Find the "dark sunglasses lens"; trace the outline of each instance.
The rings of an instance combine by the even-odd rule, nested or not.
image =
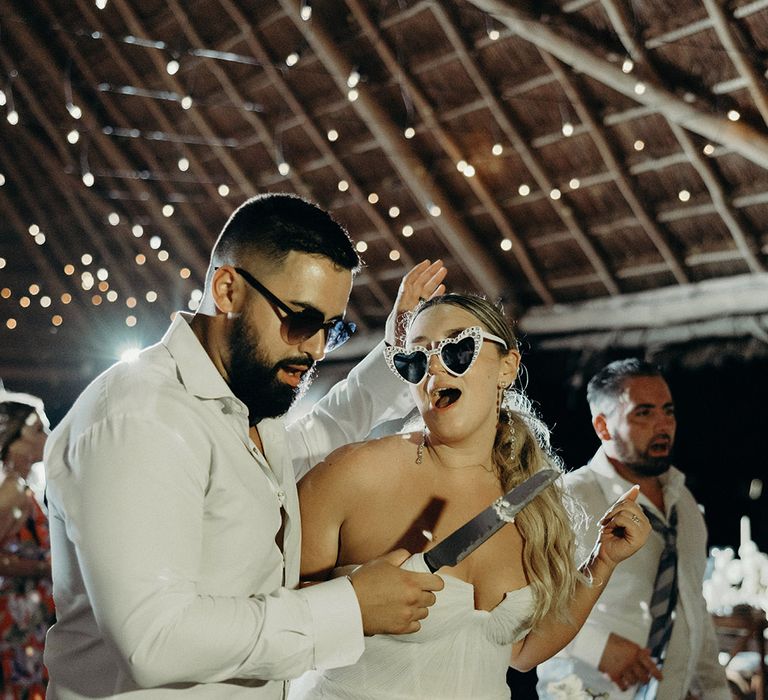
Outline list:
[[[305,311],[293,315],[284,319],[287,327],[287,331],[288,341],[292,343],[300,343],[316,334],[324,325],[324,319],[321,314],[311,311]]]
[[[452,343],[448,343],[442,348],[441,355],[443,361],[446,367],[456,374],[461,375],[467,371],[473,359],[475,348],[475,342],[473,337],[469,336],[457,342]]]
[[[393,363],[398,373],[408,382],[414,384],[418,384],[423,378],[425,374],[427,366],[427,359],[425,353],[421,351],[414,351],[408,354],[404,353],[398,353],[392,356]]]
[[[326,339],[326,352],[329,352],[337,348],[346,342],[356,330],[356,324],[353,322],[348,322],[339,318],[333,325],[328,328]]]

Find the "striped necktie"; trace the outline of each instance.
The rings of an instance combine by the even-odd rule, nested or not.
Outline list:
[[[663,661],[667,644],[670,638],[674,621],[673,614],[677,601],[677,552],[676,547],[677,515],[675,507],[671,510],[668,523],[665,523],[648,509],[642,507],[655,532],[660,534],[664,541],[664,547],[659,562],[649,610],[652,620],[647,645],[651,651],[651,655],[659,664]],[[653,677],[649,683],[639,688],[635,698],[649,699],[655,697],[658,683]]]

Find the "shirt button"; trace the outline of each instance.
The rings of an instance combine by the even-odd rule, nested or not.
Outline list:
[[[284,491],[281,490],[276,493],[278,500],[281,505],[284,505],[286,497],[286,495]]]

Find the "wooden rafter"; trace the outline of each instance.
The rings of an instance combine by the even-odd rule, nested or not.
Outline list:
[[[667,120],[671,130],[680,144],[688,160],[697,172],[706,186],[716,210],[728,229],[738,250],[752,272],[763,272],[766,268],[755,253],[751,242],[737,213],[729,203],[726,196],[725,189],[714,169],[703,157],[686,131],[677,123]],[[616,11],[608,15],[620,37],[627,36],[626,13]],[[648,70],[659,79],[658,72],[646,50],[633,44],[631,48],[637,52],[637,57],[646,64]],[[604,5],[614,5],[621,0],[602,0]],[[725,21],[723,16],[720,21]]]
[[[475,244],[471,233],[455,211],[449,198],[435,182],[425,164],[404,144],[401,134],[389,116],[365,89],[360,89],[358,99],[351,103],[371,131],[378,138],[383,150],[402,179],[411,189],[419,205],[427,212],[431,204],[440,208],[440,215],[434,218],[435,227],[446,246],[458,260],[462,262],[472,283],[479,289],[483,289],[493,296],[510,295],[509,286],[492,259]],[[346,81],[353,67],[319,22],[314,20],[310,26],[300,18],[301,4],[295,0],[280,0],[280,5],[294,22],[327,69],[342,92],[347,92]]]
[[[126,171],[133,170],[126,157],[102,131],[88,101],[73,87],[73,95],[83,114],[82,118],[93,140],[103,152],[107,160]],[[54,84],[64,84],[65,78],[56,67],[57,63],[44,46],[31,36],[25,24],[7,2],[6,9],[17,22],[17,35],[25,44],[28,54],[33,57]],[[206,263],[195,249],[185,243],[185,234],[176,224],[166,217],[162,217],[158,224],[175,244],[181,255],[186,256],[193,264],[203,267]],[[130,179],[126,182],[137,200],[152,206],[154,216],[162,205],[151,190]]]
[[[713,114],[685,101],[662,85],[642,81],[643,89],[637,92],[638,79],[625,73],[609,61],[591,52],[581,44],[566,38],[518,8],[503,0],[468,0],[476,7],[491,14],[523,38],[543,50],[555,56],[574,69],[582,72],[620,93],[663,114],[668,120],[703,136],[717,143],[721,143],[755,164],[768,169],[768,136],[741,121],[735,122]]]
[[[312,142],[340,179],[346,180],[350,185],[349,194],[364,211],[373,224],[381,238],[388,242],[393,248],[398,250],[402,247],[379,212],[369,202],[358,181],[335,154],[309,114],[274,65],[274,59],[251,27],[244,34],[243,39],[261,65],[267,77],[285,102],[290,111],[299,122]],[[362,275],[356,278],[356,283],[366,284],[372,293],[387,311],[392,302],[376,279],[368,275]],[[222,7],[238,26],[247,27],[249,22],[240,9],[230,0],[221,0]],[[414,261],[407,251],[403,250],[400,257],[406,267],[413,267]],[[302,173],[306,171],[302,163]]]
[[[461,61],[500,127],[510,141],[543,192],[550,193],[555,187],[551,177],[541,162],[527,145],[526,140],[508,112],[501,104],[494,90],[470,56],[466,43],[443,8],[436,4],[432,6],[435,15]],[[596,273],[599,280],[611,295],[619,294],[620,290],[604,259],[583,229],[572,209],[557,199],[548,198],[551,205],[569,231]]]
[[[110,58],[126,77],[129,84],[140,87],[144,82],[130,62],[126,60],[113,39],[107,33],[97,14],[92,9],[92,5],[85,0],[75,0],[79,10],[87,20],[90,26],[100,31],[102,40]],[[231,207],[218,194],[217,188],[210,181],[204,165],[197,156],[195,150],[187,147],[184,143],[178,145],[180,154],[188,159],[190,166],[190,171],[196,175],[198,181],[205,190],[210,201],[215,204],[224,217],[228,217],[231,212]],[[146,100],[146,107],[161,129],[167,133],[172,133],[174,129],[172,122],[153,100]],[[182,203],[185,215],[200,231],[204,230],[203,225],[194,212],[194,207],[186,203]],[[110,106],[113,101],[104,99],[105,106]],[[84,72],[82,65],[79,69]]]
[[[763,119],[764,123],[768,124],[768,95],[764,87],[765,81],[756,68],[748,59],[744,47],[746,42],[739,36],[740,31],[732,22],[724,11],[721,3],[716,0],[702,0],[716,32],[729,57],[736,67],[739,74],[744,80],[756,107]]]
[[[347,5],[381,60],[395,78],[406,89],[427,129],[445,151],[453,163],[457,163],[464,158],[463,150],[441,125],[429,100],[408,74],[403,70],[394,53],[387,44],[359,0],[347,0]],[[530,257],[521,238],[516,232],[507,217],[482,179],[479,173],[468,179],[468,184],[491,217],[500,233],[512,243],[512,250],[526,277],[541,299],[546,304],[553,304],[555,300]]]
[[[566,73],[557,59],[542,51],[542,58],[556,76],[581,121],[589,127],[590,136],[600,155],[613,177],[614,182],[644,231],[658,251],[679,284],[687,283],[689,279],[677,254],[673,251],[664,234],[636,193],[633,185],[610,144],[604,131],[580,95],[571,76]]]

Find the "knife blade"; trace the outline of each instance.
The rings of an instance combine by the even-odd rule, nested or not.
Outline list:
[[[536,473],[495,501],[488,507],[452,533],[431,549],[424,553],[424,561],[432,574],[443,566],[455,566],[513,518],[539,494],[559,477],[562,472],[552,469],[545,469]]]

